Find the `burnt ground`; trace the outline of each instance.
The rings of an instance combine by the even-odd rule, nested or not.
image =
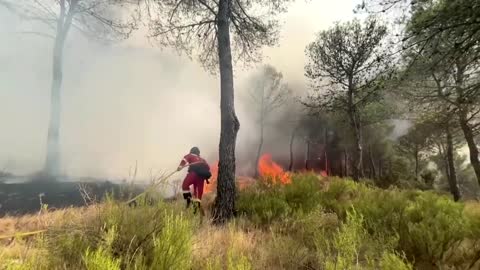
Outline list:
[[[20,215],[38,212],[40,209],[40,196],[43,204],[47,204],[49,209],[55,209],[69,207],[85,206],[85,200],[80,191],[79,186],[83,186],[91,198],[98,202],[105,198],[106,193],[112,194],[115,199],[125,199],[130,196],[140,193],[143,190],[139,187],[134,188],[106,181],[74,181],[63,182],[57,181],[34,181],[11,183],[4,183],[0,182],[0,217],[7,215]]]

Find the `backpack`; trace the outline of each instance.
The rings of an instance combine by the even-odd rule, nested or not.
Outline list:
[[[201,163],[190,165],[190,167],[191,171],[195,172],[197,175],[203,179],[207,180],[211,178],[212,174],[211,174],[209,166],[205,163],[201,162]]]

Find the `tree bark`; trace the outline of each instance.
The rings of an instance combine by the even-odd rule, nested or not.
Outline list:
[[[260,139],[259,143],[256,157],[255,162],[255,178],[258,178],[259,176],[259,161],[261,154],[262,149],[264,141],[264,125],[265,124],[261,123],[260,130]]]
[[[383,175],[383,164],[382,159],[381,157],[378,161],[378,166],[379,170],[378,168],[379,174],[378,172],[379,176],[379,179],[382,179]]]
[[[353,180],[358,181],[363,175],[362,168],[363,160],[362,137],[362,132],[358,114],[354,100],[354,91],[352,87],[349,87],[348,93],[349,97],[348,102],[349,109],[348,112],[350,120],[350,124],[353,131],[355,142],[354,162],[353,167]]]
[[[293,151],[293,146],[296,133],[297,129],[298,128],[294,128],[294,129],[291,134],[290,141],[289,149],[290,151],[289,171],[293,171],[294,156]]]
[[[376,171],[375,164],[372,151],[370,147],[369,150],[369,158],[371,170],[371,176],[373,179],[377,179],[377,175]]]
[[[415,180],[418,181],[419,181],[419,156],[418,145],[415,145],[414,155],[415,161]]]
[[[349,159],[347,149],[344,149],[344,172],[345,170],[344,176],[347,177],[349,176],[349,166],[348,168]]]
[[[61,88],[63,80],[63,56],[65,41],[72,23],[75,5],[76,2],[72,2],[69,8],[68,14],[66,13],[65,0],[61,0],[60,3],[60,15],[57,21],[57,26],[54,46],[53,51],[52,76],[51,93],[51,104],[49,125],[47,137],[47,149],[44,170],[46,174],[54,177],[60,175],[60,147],[59,136],[60,132],[61,100]]]
[[[458,185],[457,181],[456,172],[454,161],[454,156],[453,141],[451,132],[450,128],[448,123],[445,130],[447,134],[447,150],[448,172],[449,170],[448,180],[450,188],[450,190],[453,196],[455,201],[459,200],[461,196]]]
[[[265,84],[263,80],[261,91],[261,98],[260,117],[259,121],[260,127],[260,139],[256,157],[255,162],[255,178],[259,178],[259,161],[264,141],[264,136],[265,116]]]
[[[236,169],[235,160],[235,150],[237,134],[240,127],[240,124],[235,112],[234,101],[234,89],[232,59],[230,37],[230,18],[229,14],[230,10],[231,0],[220,0],[217,18],[217,26],[218,36],[217,34],[221,89],[221,129],[219,149],[219,163],[217,191],[217,195],[214,203],[213,216],[213,220],[215,224],[222,224],[234,216],[235,208],[235,197],[236,193],[235,180],[235,173]]]
[[[456,65],[457,68],[455,76],[455,82],[456,86],[455,88],[458,97],[456,102],[458,107],[457,112],[459,123],[467,143],[469,150],[469,154],[470,162],[474,170],[478,182],[480,185],[480,168],[479,151],[475,141],[473,131],[468,122],[468,115],[469,105],[465,96],[464,89],[464,81],[465,77],[466,67],[465,63],[460,59],[458,59]]]
[[[307,171],[309,170],[309,166],[310,150],[310,143],[309,139],[307,139],[306,144],[306,149],[305,166],[305,170]]]
[[[329,129],[325,128],[324,135],[324,149],[325,167],[325,172],[328,176],[329,175],[328,160],[327,146],[328,142],[328,130]]]
[[[477,180],[480,186],[480,169],[479,150],[475,141],[473,131],[468,122],[467,114],[464,110],[460,109],[458,113],[459,121],[463,134],[467,142],[467,143],[469,150],[469,154],[470,162],[474,170]]]

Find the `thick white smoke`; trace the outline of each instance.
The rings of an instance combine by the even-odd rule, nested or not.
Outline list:
[[[140,176],[146,176],[152,171],[174,169],[184,154],[194,145],[199,146],[203,155],[213,162],[217,159],[220,120],[219,115],[219,79],[206,73],[197,63],[168,50],[160,50],[152,46],[140,32],[131,40],[112,46],[100,45],[89,41],[76,34],[70,35],[65,49],[64,82],[62,90],[61,149],[63,171],[72,176],[126,177],[130,168],[137,162]],[[0,149],[0,168],[19,174],[32,173],[42,168],[44,160],[49,107],[52,41],[39,36],[20,34],[16,32],[40,28],[39,26],[21,22],[6,10],[0,8]],[[336,20],[349,20],[352,15],[352,9],[358,1],[343,0],[328,3],[324,1],[295,3],[282,19],[285,23],[279,46],[265,50],[266,62],[270,63],[283,73],[287,82],[293,86],[299,94],[307,88],[303,73],[305,59],[304,48],[314,37],[315,32],[327,28]],[[236,105],[241,124],[237,147],[239,160],[248,164],[251,149],[255,147],[257,135],[255,124],[248,117],[249,104],[241,104],[240,97]],[[251,71],[236,68],[236,86],[237,96],[242,95],[242,83]],[[284,143],[283,139],[273,136],[267,147],[273,148],[274,142]]]

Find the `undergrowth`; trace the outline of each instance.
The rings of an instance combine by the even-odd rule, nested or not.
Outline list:
[[[323,269],[327,270],[360,269],[408,270],[413,269],[480,269],[480,209],[478,204],[453,202],[450,198],[426,191],[402,190],[394,188],[386,190],[373,187],[369,184],[356,183],[347,179],[321,178],[312,174],[294,175],[290,185],[278,185],[261,181],[247,188],[238,194],[237,205],[239,216],[223,227],[215,227],[184,210],[181,203],[155,203],[142,201],[133,207],[109,198],[81,215],[58,219],[50,224],[46,233],[37,235],[32,239],[16,239],[12,245],[0,247],[0,269],[16,270],[31,269],[143,270],[152,269],[208,269],[212,270],[289,269]]]

